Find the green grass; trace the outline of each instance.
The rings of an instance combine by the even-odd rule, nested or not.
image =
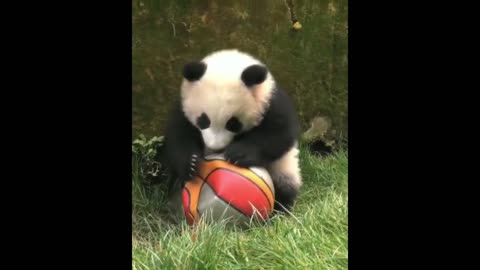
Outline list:
[[[164,212],[165,204],[162,193],[157,190],[147,196],[140,186],[138,176],[135,170],[133,178],[132,233],[132,268],[137,269],[348,269],[348,218],[347,200],[348,154],[342,150],[326,158],[320,159],[311,155],[302,149],[301,160],[304,185],[298,201],[293,211],[293,216],[277,216],[269,223],[262,226],[258,225],[245,230],[230,227],[224,224],[202,224],[193,228],[183,224],[175,226],[169,223]]]

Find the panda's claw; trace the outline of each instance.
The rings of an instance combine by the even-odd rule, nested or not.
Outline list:
[[[195,176],[197,171],[198,165],[198,159],[197,161],[198,156],[195,154],[193,154],[192,153],[191,158],[189,165],[189,177],[190,179],[193,178],[194,174]]]

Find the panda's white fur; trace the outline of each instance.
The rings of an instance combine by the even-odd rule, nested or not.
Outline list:
[[[298,147],[299,127],[293,107],[284,91],[280,89],[269,70],[259,83],[248,84],[242,76],[244,71],[253,65],[258,65],[266,68],[264,64],[250,55],[234,49],[214,52],[198,62],[197,70],[192,69],[191,75],[184,75],[184,79],[181,85],[181,101],[178,111],[174,112],[166,134],[167,157],[176,175],[183,181],[189,177],[186,171],[190,169],[195,170],[187,167],[195,164],[198,155],[206,155],[216,150],[225,150],[226,157],[245,166],[263,166],[268,170],[274,182],[276,193],[276,198],[281,206],[279,210],[290,209],[302,184],[298,155],[299,151]],[[233,115],[244,125],[240,133],[229,132],[225,127],[227,122]],[[209,117],[209,128],[200,128],[197,123],[199,118],[203,113]],[[200,150],[200,139],[203,143]]]
[[[264,65],[248,54],[235,50],[222,50],[209,55],[202,60],[208,67],[205,73],[200,80],[191,82],[184,78],[181,88],[183,110],[188,119],[195,125],[196,119],[203,113],[207,114],[212,124],[209,128],[201,131],[204,142],[209,149],[206,150],[216,150],[225,148],[232,140],[235,134],[226,130],[224,126],[231,116],[236,115],[242,123],[246,124],[245,129],[248,130],[259,124],[262,119],[262,115],[267,108],[274,86],[274,80],[269,71],[264,82],[249,89],[245,85],[240,79],[240,75],[245,68],[255,64]]]
[[[302,186],[302,178],[299,163],[299,153],[298,144],[296,141],[294,146],[285,154],[279,159],[273,162],[267,169],[271,176],[275,180],[277,184],[286,184],[281,182],[285,181],[289,184],[293,186],[293,188],[298,189]]]

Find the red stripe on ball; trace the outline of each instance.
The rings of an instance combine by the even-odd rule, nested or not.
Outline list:
[[[187,223],[191,225],[195,222],[194,221],[192,214],[190,212],[190,195],[187,188],[184,188],[182,191],[182,198],[183,208]]]
[[[268,200],[259,187],[247,178],[230,170],[222,169],[217,169],[208,176],[207,182],[219,197],[240,211],[249,216],[253,215],[255,209],[264,219],[268,218],[268,210],[270,205]]]

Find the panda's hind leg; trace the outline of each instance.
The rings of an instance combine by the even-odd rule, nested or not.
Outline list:
[[[302,185],[302,181],[298,153],[299,155],[299,149],[295,144],[295,147],[291,148],[286,154],[269,166],[268,170],[273,180],[275,191],[275,210],[283,212],[290,212],[296,200],[299,190]]]

